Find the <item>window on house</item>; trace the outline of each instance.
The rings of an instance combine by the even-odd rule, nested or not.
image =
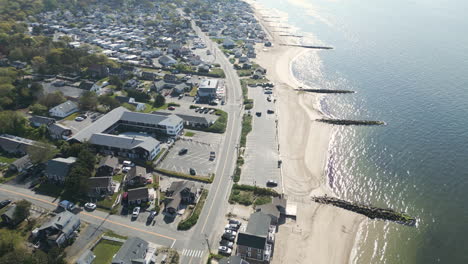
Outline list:
[[[247,253],[248,258],[249,257],[251,257],[251,252],[249,250]]]

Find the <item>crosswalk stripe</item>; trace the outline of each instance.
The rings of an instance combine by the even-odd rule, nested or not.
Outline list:
[[[203,256],[204,252],[204,250],[187,249],[183,249],[182,251],[182,255],[190,257],[201,258]]]

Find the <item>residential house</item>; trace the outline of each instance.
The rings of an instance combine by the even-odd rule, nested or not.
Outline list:
[[[33,164],[31,160],[29,155],[26,155],[16,160],[12,163],[9,166],[9,170],[11,171],[20,173],[27,170],[33,166]]]
[[[10,225],[14,225],[18,224],[15,220],[14,216],[16,209],[17,206],[15,205],[13,205],[9,207],[7,211],[4,212],[1,216],[2,221],[7,224]]]
[[[112,177],[92,177],[88,179],[88,186],[89,190],[88,192],[88,196],[93,197],[97,197],[111,195],[113,194]]]
[[[29,118],[30,124],[35,127],[39,127],[42,125],[48,126],[56,122],[56,120],[52,118],[40,116],[33,116]]]
[[[76,162],[77,158],[73,157],[68,157],[70,158],[56,158],[48,161],[46,165],[46,175],[48,179],[49,180],[54,182],[63,183],[65,182],[65,178],[67,177],[70,170],[73,164]]]
[[[197,189],[195,183],[187,181],[177,181],[172,183],[170,187],[166,190],[165,209],[166,212],[173,214],[181,209],[181,205],[186,204],[191,204],[196,201],[197,193]]]
[[[158,61],[163,67],[170,67],[176,64],[178,62],[175,59],[168,55],[164,55],[159,58]]]
[[[228,49],[232,49],[236,47],[236,43],[231,39],[230,38],[226,38],[225,40],[224,38],[223,44],[222,44],[224,48]]]
[[[0,150],[1,150],[14,155],[25,155],[27,152],[28,148],[33,146],[37,144],[37,142],[35,141],[24,138],[19,137],[7,134],[0,134]]]
[[[150,81],[154,81],[156,79],[157,75],[157,74],[153,72],[149,72],[143,71],[142,74],[141,79]]]
[[[89,73],[91,77],[99,79],[101,79],[109,76],[109,68],[106,66],[104,65],[94,64],[88,67],[88,73]]]
[[[286,213],[286,200],[278,197],[274,197],[270,203],[262,205],[256,206],[256,210],[257,212],[261,212],[265,214],[270,217],[271,221],[271,224],[275,226],[281,223],[283,219],[280,217],[284,217]]]
[[[130,189],[125,193],[124,194],[123,199],[127,201],[128,204],[137,204],[137,205],[151,201],[150,200],[150,193],[148,188],[144,187],[139,187],[141,188]]]
[[[115,96],[115,100],[116,98],[121,104],[126,103],[135,106],[135,110],[138,111],[142,111],[146,109],[146,107],[145,103],[137,102],[136,102],[134,98],[130,97],[122,96]]]
[[[238,234],[237,243],[237,254],[248,261],[253,260],[251,261],[259,262],[268,263],[270,259],[272,250],[272,244],[268,242],[272,242],[270,229],[271,219],[269,216],[261,212],[258,212],[251,214],[246,230]]]
[[[99,176],[111,176],[115,174],[118,170],[119,161],[118,158],[110,155],[107,155],[101,159],[97,168],[97,170],[96,174]]]
[[[126,71],[122,68],[109,68],[109,76],[114,76],[118,77],[123,80],[124,79],[125,79],[127,75]]]
[[[139,166],[133,166],[128,172],[126,176],[126,180],[125,181],[127,185],[143,185],[151,182],[152,180],[151,175],[147,175],[146,168]]]
[[[52,218],[52,219],[33,231],[33,237],[35,237],[46,243],[50,246],[63,246],[70,239],[76,236],[75,233],[80,227],[81,223],[80,218],[76,215],[68,211],[63,211]]]
[[[127,80],[124,84],[124,89],[134,89],[138,88],[138,87],[140,83],[140,81],[134,78],[133,79]]]
[[[50,109],[49,111],[49,115],[57,117],[64,118],[74,113],[79,111],[78,105],[75,103],[71,101],[67,101],[63,103]]]
[[[52,138],[57,139],[68,139],[68,137],[72,134],[72,130],[69,128],[61,124],[55,123],[53,124],[51,124],[48,128],[49,134]]]
[[[111,263],[114,264],[147,264],[147,262],[145,261],[149,245],[147,241],[137,237],[129,237],[125,242],[120,248],[118,252],[114,256]]]

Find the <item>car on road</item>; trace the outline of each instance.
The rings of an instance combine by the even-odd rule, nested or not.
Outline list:
[[[225,246],[219,246],[218,251],[220,254],[229,255],[232,253],[232,249],[229,248]]]
[[[278,186],[278,185],[277,181],[273,180],[268,180],[266,184],[268,186],[274,187]]]
[[[242,223],[238,220],[233,219],[229,219],[229,224],[234,224],[240,227]]]
[[[268,109],[267,112],[267,114],[273,114],[274,112],[274,110],[270,109]]]
[[[86,203],[84,207],[86,208],[84,209],[91,210],[95,210],[96,208],[96,204],[89,202],[90,203]]]
[[[167,110],[173,110],[177,109],[173,106],[171,106],[167,108],[169,109]]]
[[[220,245],[222,246],[225,246],[232,249],[234,245],[234,243],[230,241],[223,239],[220,241]]]
[[[178,154],[180,155],[184,155],[187,154],[188,150],[187,148],[182,148],[179,152]]]
[[[237,232],[233,230],[228,229],[226,230],[225,228],[224,234],[229,234],[235,236],[237,235]]]
[[[129,166],[125,166],[122,168],[122,172],[126,173],[132,169],[133,168]]]
[[[132,162],[127,160],[126,160],[124,162],[123,160],[123,165],[125,166],[132,167],[136,165]]]
[[[140,207],[135,207],[133,210],[132,214],[132,218],[137,218],[139,215],[140,211]]]
[[[261,117],[262,113],[260,112],[256,112],[256,115],[259,117]]]
[[[222,240],[223,239],[233,242],[235,240],[236,236],[231,234],[224,233],[222,236]]]
[[[196,170],[192,168],[189,169],[190,175],[194,175],[192,176],[196,175]]]
[[[210,154],[209,160],[212,161],[214,160],[216,155],[214,151],[211,151]]]
[[[6,206],[11,203],[11,200],[4,200],[0,202],[0,209],[5,207]]]

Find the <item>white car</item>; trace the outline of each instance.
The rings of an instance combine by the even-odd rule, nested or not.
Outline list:
[[[125,160],[124,162],[123,160],[123,165],[128,167],[132,167],[136,165],[132,162],[127,160]]]
[[[92,203],[88,202],[90,203],[87,203],[85,204],[85,208],[89,210],[95,210],[96,208],[96,204]]]
[[[232,250],[229,248],[225,246],[219,246],[218,251],[220,252],[218,253],[225,254],[231,254]]]
[[[135,207],[133,211],[132,216],[133,218],[137,218],[140,212],[140,207]]]
[[[79,116],[75,118],[75,122],[76,121],[80,122],[84,120],[84,118]]]
[[[132,167],[126,166],[122,168],[122,172],[126,173],[130,170],[131,170]]]
[[[226,231],[223,233],[228,234],[235,236],[237,235],[237,232],[233,230],[224,230]]]

